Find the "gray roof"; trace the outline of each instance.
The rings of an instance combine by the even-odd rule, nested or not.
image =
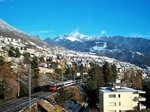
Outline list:
[[[134,88],[123,87],[117,88],[113,90],[112,88],[108,87],[102,87],[101,86],[100,91],[107,93],[108,92],[134,92],[141,93],[145,93],[145,91],[133,89]]]

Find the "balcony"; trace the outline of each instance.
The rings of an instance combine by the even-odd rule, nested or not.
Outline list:
[[[141,101],[145,102],[146,100],[147,99],[141,96],[140,97],[139,95],[138,100]]]
[[[146,109],[146,105],[145,107],[144,105],[140,103],[139,106],[139,110]]]

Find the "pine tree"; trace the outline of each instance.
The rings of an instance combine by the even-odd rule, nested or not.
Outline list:
[[[21,54],[18,48],[16,48],[15,51],[15,57],[20,57],[21,55]]]
[[[131,83],[133,83],[133,87],[137,89],[142,89],[143,85],[142,71],[138,70],[135,76],[134,77],[134,81]]]
[[[87,81],[87,85],[86,85],[88,90],[93,90],[97,89],[97,82],[94,80],[91,79]]]
[[[112,76],[112,81],[115,82],[117,77],[117,72],[116,65],[114,63],[112,66],[111,64]]]
[[[38,76],[39,72],[38,65],[38,58],[35,56],[34,56],[31,62],[32,74],[33,80],[32,78],[33,82],[32,81],[33,85],[33,89],[37,88],[39,86],[38,83]]]
[[[2,64],[4,65],[0,67],[0,76],[3,76],[1,77],[2,79],[2,83],[4,90],[3,89],[4,100],[9,100],[15,98],[16,98],[17,92],[17,88],[18,86],[16,81],[16,77],[9,67],[7,63],[4,63],[6,64]]]
[[[1,55],[0,57],[0,66],[2,66],[5,62],[3,57]]]
[[[109,82],[113,82],[113,74],[110,66],[108,62],[107,62],[103,65],[103,69],[104,79],[106,84]]]
[[[14,47],[10,47],[8,51],[9,56],[11,57],[15,57],[16,53]]]
[[[25,64],[29,64],[30,62],[30,53],[26,52],[24,53],[23,54],[24,58],[24,62]]]
[[[92,81],[93,80],[95,82],[94,85],[95,83],[97,88],[103,86],[104,86],[104,81],[103,74],[101,69],[98,65],[94,64],[96,65],[93,65],[92,69],[87,73],[90,75]]]

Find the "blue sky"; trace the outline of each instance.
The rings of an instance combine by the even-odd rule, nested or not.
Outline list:
[[[12,25],[30,34],[35,35],[40,35],[43,39],[47,37],[55,37],[61,34],[68,34],[72,32],[78,31],[84,34],[89,35],[100,35],[113,36],[117,35],[130,36],[141,36],[145,38],[150,39],[150,0],[0,0],[0,18]]]

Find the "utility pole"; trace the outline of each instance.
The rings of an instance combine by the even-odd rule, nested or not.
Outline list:
[[[31,64],[29,64],[29,106],[31,110]]]
[[[63,79],[64,81],[63,77],[64,79],[63,75],[64,63],[62,61],[60,65],[61,67],[61,69],[62,81],[63,84]]]
[[[73,72],[73,79],[76,80],[76,73]]]
[[[72,75],[70,70],[70,66],[68,66],[69,70],[69,78],[70,80],[70,76],[72,80]]]
[[[17,64],[17,74],[18,86],[18,99],[20,95],[20,83],[19,79],[20,71],[21,63],[19,67]],[[20,59],[19,60],[20,62]]]
[[[69,67],[69,75],[70,75],[72,80],[75,80],[74,74],[73,74],[71,69],[71,65],[67,66]]]
[[[19,92],[20,94],[20,87],[19,78],[19,74],[17,70],[17,74],[18,84],[18,97],[20,96]]]
[[[61,73],[62,73],[62,84],[63,82],[63,69]]]

